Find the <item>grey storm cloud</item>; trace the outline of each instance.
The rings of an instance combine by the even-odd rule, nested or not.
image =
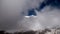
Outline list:
[[[36,18],[30,17],[32,18],[25,18],[24,16],[28,15],[27,14],[27,10],[33,8],[35,8],[39,6],[39,3],[43,2],[45,0],[0,0],[0,29],[3,30],[11,31],[12,29],[12,31],[19,30],[24,30],[22,31],[27,30],[34,30],[41,29],[46,27],[47,29],[47,27],[50,28],[53,26],[58,25],[60,25],[59,21],[60,23],[60,11],[59,13],[60,10],[55,8],[53,8],[50,6],[43,7],[45,8],[41,10],[43,11],[39,12],[37,10],[36,14],[37,12],[37,17]]]

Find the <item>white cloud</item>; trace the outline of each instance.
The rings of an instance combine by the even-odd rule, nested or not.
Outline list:
[[[60,10],[55,8],[54,8],[52,11],[50,6],[49,6],[48,6],[44,8],[42,12],[37,12],[36,10],[37,16],[36,18],[32,17],[28,18],[24,18],[21,23],[22,24],[22,30],[25,30],[23,28],[26,27],[26,29],[30,30],[31,29],[35,30],[47,28],[51,28],[55,26],[60,25],[60,14],[59,16],[60,13],[59,12]],[[19,23],[20,23],[20,22],[19,21]]]

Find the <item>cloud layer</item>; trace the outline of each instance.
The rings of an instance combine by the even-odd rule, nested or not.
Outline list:
[[[0,0],[1,1],[0,5],[1,3],[0,8],[1,6],[0,11],[0,29],[1,29],[9,31],[14,30],[12,31],[17,30],[30,30],[31,29],[36,30],[34,29],[38,30],[36,29],[41,29],[46,27],[51,28],[51,27],[56,25],[60,25],[59,21],[60,23],[60,14],[59,16],[60,12],[59,13],[60,10],[56,8],[52,8],[51,6],[46,6],[41,12],[37,12],[37,17],[35,18],[32,17],[30,18],[29,19],[24,17],[26,14],[27,16],[27,10],[33,8],[35,8],[39,6],[39,4],[38,6],[39,2],[43,2],[40,0]]]
[[[27,9],[31,9],[33,7],[33,8],[36,7],[36,4],[34,4],[35,2],[38,4],[38,2],[36,2],[37,0],[34,1],[34,0],[31,0],[31,1],[30,0],[0,0],[0,28],[1,30],[14,30],[14,29],[21,29],[19,28],[20,26],[17,25],[22,23],[20,23],[17,22],[23,20],[23,16],[26,15],[27,12]],[[38,0],[39,1],[39,0]]]

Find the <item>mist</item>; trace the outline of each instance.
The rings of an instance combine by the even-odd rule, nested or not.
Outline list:
[[[27,9],[31,9],[32,7],[35,8],[33,6],[35,5],[36,8],[36,4],[32,5],[31,2],[32,0],[31,1],[29,0],[0,0],[0,30],[16,30],[20,29],[20,26],[18,24],[21,24],[21,22],[19,23],[17,22],[20,21],[22,21],[24,17],[22,16],[26,15],[27,11]],[[35,3],[37,1],[33,1]],[[39,1],[40,0],[38,0],[38,1]],[[29,4],[29,5],[28,6],[28,4]],[[24,14],[23,15],[23,13],[24,13]]]
[[[42,10],[41,12],[36,11],[38,12],[36,12],[37,16],[35,19],[34,17],[28,18],[23,17],[26,16],[28,11],[28,9],[35,8],[39,6],[39,3],[44,2],[40,0],[0,0],[0,30],[12,31],[10,32],[14,31],[18,31],[17,30],[21,31],[32,30],[37,30],[47,28],[51,28],[57,25],[60,25],[59,21],[60,23],[60,14],[59,16],[60,12],[59,13],[60,10],[56,8],[52,8],[51,6],[47,6],[43,9]]]

